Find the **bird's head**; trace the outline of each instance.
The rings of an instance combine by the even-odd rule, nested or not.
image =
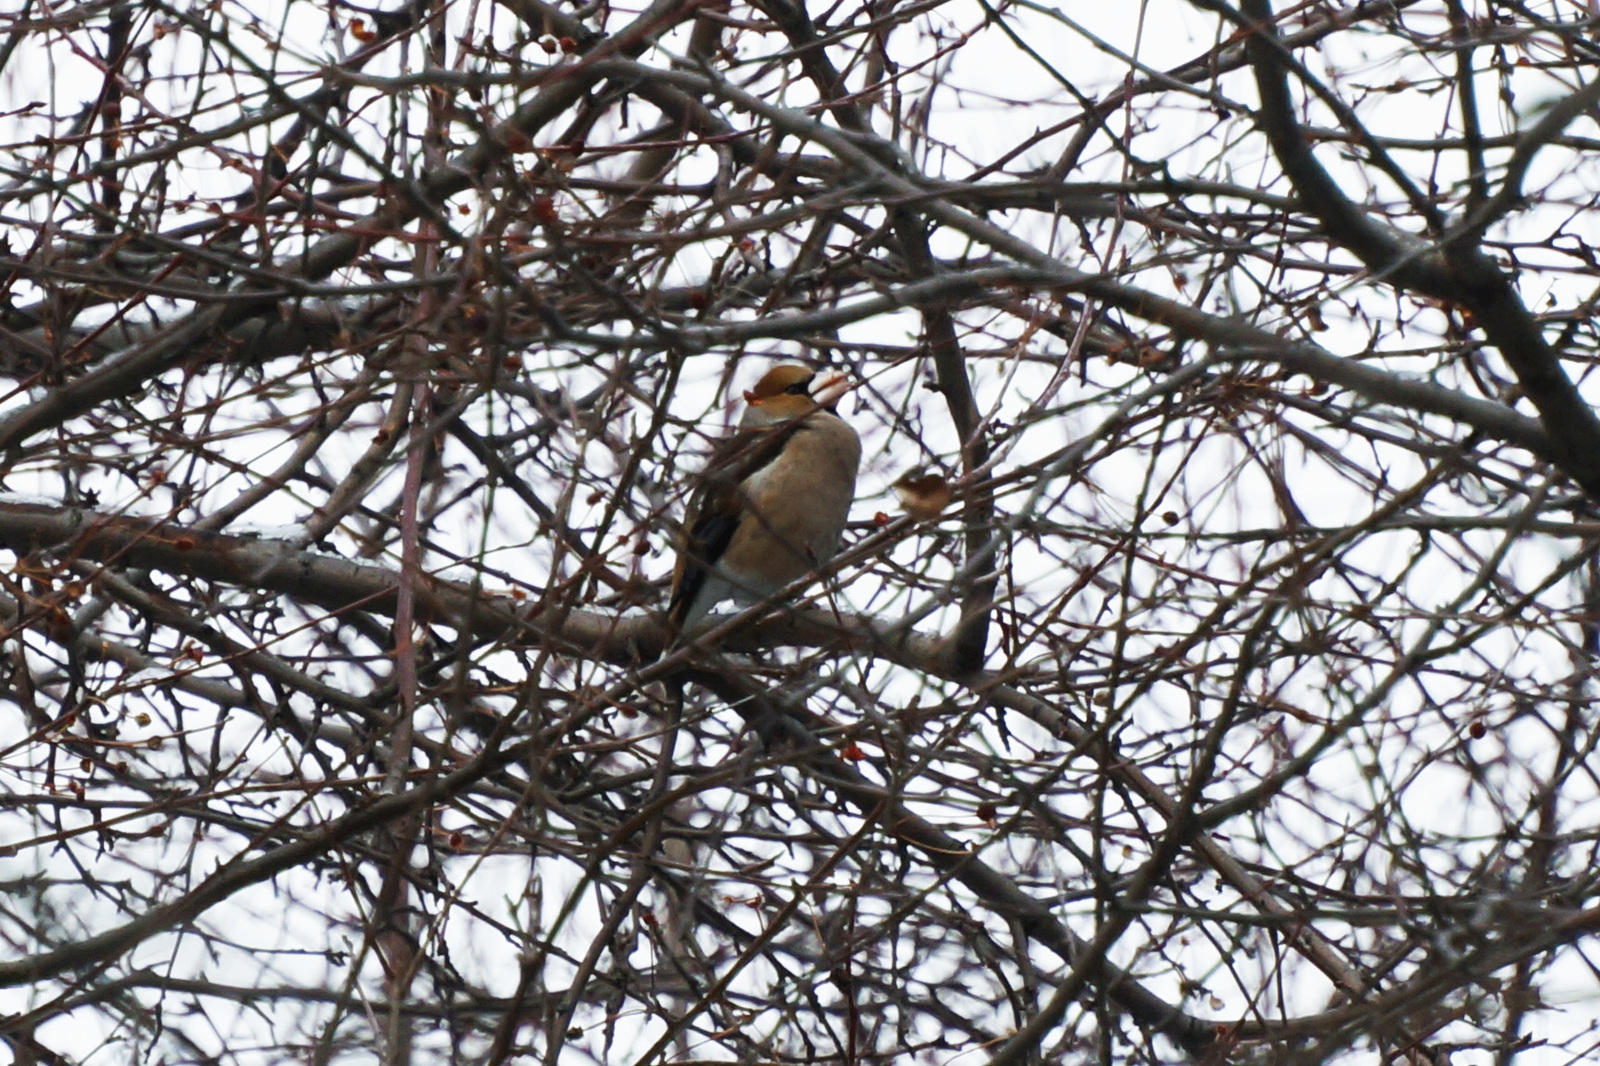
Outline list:
[[[819,408],[831,407],[849,388],[848,376],[838,371],[816,371],[802,364],[785,363],[774,366],[743,396],[748,406],[742,423],[747,427],[773,425],[801,417]]]

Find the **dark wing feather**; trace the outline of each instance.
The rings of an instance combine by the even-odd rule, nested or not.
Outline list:
[[[775,460],[793,434],[803,428],[804,418],[776,426],[740,430],[720,443],[698,477],[700,481],[689,506],[690,521],[678,553],[668,617],[674,626],[679,626],[705,582],[708,573],[726,549],[740,523],[744,507],[741,486],[746,479]]]

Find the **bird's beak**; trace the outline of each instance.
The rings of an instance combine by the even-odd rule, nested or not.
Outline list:
[[[811,388],[811,394],[814,401],[819,407],[828,407],[834,404],[855,386],[855,382],[845,372],[834,370],[819,373]]]

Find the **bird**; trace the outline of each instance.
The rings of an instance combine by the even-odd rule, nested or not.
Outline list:
[[[677,644],[716,604],[729,597],[744,607],[757,603],[827,562],[836,553],[852,502],[862,449],[858,434],[833,408],[850,386],[849,378],[837,371],[819,372],[804,364],[780,363],[770,368],[744,396],[746,407],[738,430],[719,445],[697,479],[675,567],[667,616]]]

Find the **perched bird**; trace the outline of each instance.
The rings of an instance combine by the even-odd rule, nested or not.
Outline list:
[[[942,474],[911,471],[897,479],[892,486],[904,510],[918,521],[927,521],[940,515],[952,502],[954,493],[953,486]]]
[[[836,552],[852,500],[861,451],[858,435],[832,407],[848,388],[847,378],[839,372],[818,373],[800,364],[780,364],[770,369],[744,397],[747,405],[739,430],[715,449],[691,501],[687,526],[675,569],[668,617],[677,635],[689,631],[720,601],[730,597],[742,605],[755,604],[825,563]]]

